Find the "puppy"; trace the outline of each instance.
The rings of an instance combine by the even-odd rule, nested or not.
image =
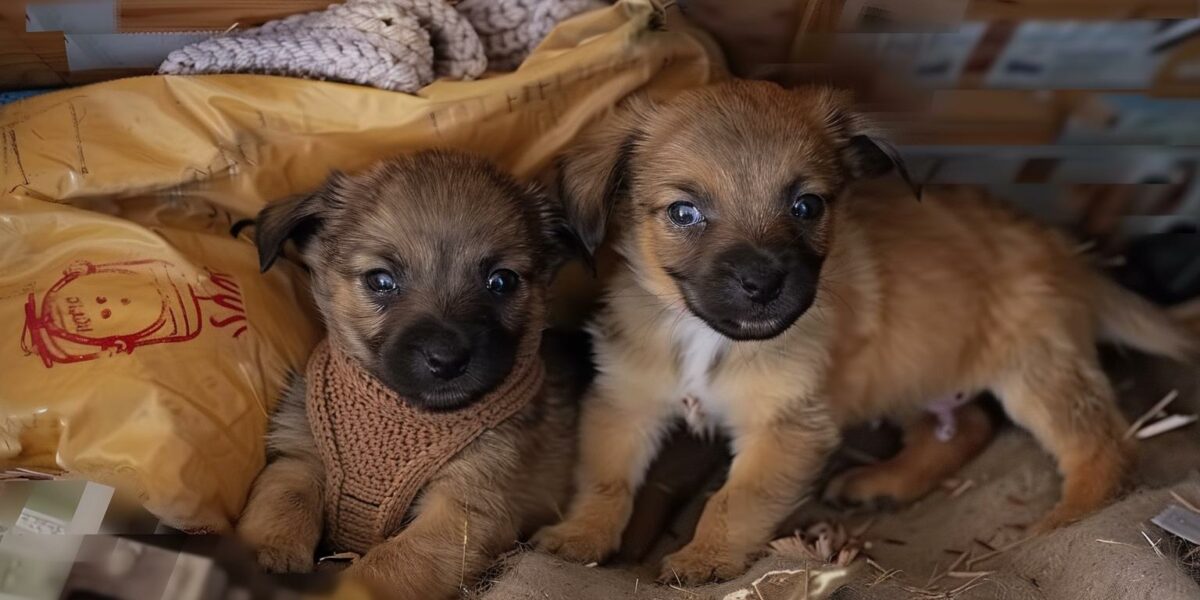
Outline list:
[[[980,451],[991,436],[991,425],[979,406],[958,408],[956,435],[944,443],[935,436],[936,422],[921,409],[943,397],[988,390],[999,396],[1007,413],[1054,455],[1064,479],[1061,500],[1040,526],[1053,528],[1098,507],[1113,495],[1130,460],[1131,447],[1109,383],[1097,363],[1096,339],[1103,336],[1180,359],[1194,348],[1156,308],[1102,278],[1079,259],[1068,240],[986,198],[927,195],[921,203],[902,187],[851,183],[902,168],[889,146],[877,140],[840,94],[826,89],[791,91],[763,82],[735,81],[684,93],[659,104],[639,99],[593,127],[561,161],[560,181],[568,212],[584,242],[593,249],[611,227],[612,244],[623,260],[608,286],[606,303],[593,324],[599,374],[583,406],[577,494],[564,521],[534,536],[539,547],[575,561],[599,561],[617,547],[636,491],[668,425],[682,417],[695,431],[720,430],[729,436],[734,457],[725,485],[709,499],[690,543],[664,560],[662,579],[692,584],[738,575],[800,501],[846,426],[882,416],[907,417],[906,448],[888,463],[848,473],[831,485],[831,496],[847,502],[916,499]]]
[[[274,262],[286,240],[294,239],[310,272],[315,303],[328,329],[329,348],[337,347],[377,383],[381,393],[396,394],[413,414],[453,418],[507,383],[527,339],[533,339],[534,354],[541,339],[546,287],[555,269],[572,250],[562,211],[537,190],[522,187],[483,160],[449,152],[428,151],[387,161],[357,176],[334,174],[318,192],[267,206],[258,216],[256,240],[264,271]],[[369,548],[338,548],[336,536],[330,549],[366,551],[348,570],[386,598],[430,598],[454,597],[505,549],[558,514],[570,489],[576,408],[564,383],[552,379],[510,416],[484,431],[433,471],[407,510],[390,521],[379,543]],[[236,532],[256,550],[259,564],[274,572],[309,572],[321,534],[347,530],[349,517],[334,518],[328,495],[330,484],[366,477],[364,487],[379,486],[393,495],[395,484],[370,474],[387,472],[390,447],[371,447],[366,455],[343,455],[335,473],[319,449],[314,431],[324,432],[342,416],[315,418],[306,391],[317,384],[301,375],[290,384],[272,415],[267,442],[268,462],[254,484]],[[383,406],[379,417],[358,424],[363,429],[404,427],[405,423],[387,422],[395,407]],[[337,499],[342,516],[356,500]]]

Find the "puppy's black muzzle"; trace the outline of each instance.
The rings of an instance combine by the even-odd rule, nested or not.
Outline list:
[[[719,333],[736,340],[763,340],[772,338],[784,332],[810,307],[815,299],[817,284],[822,258],[791,247],[777,249],[759,248],[744,243],[717,254],[705,276],[689,279],[681,285],[688,305],[694,313]]]
[[[730,279],[728,286],[732,294],[741,294],[753,304],[768,305],[779,297],[786,281],[787,273],[782,267],[779,261],[773,257],[748,247],[740,247],[725,253],[720,260]]]
[[[393,335],[382,349],[382,372],[377,375],[381,380],[409,402],[431,410],[451,410],[463,407],[477,400],[501,382],[511,369],[515,358],[517,338],[495,324],[486,324],[468,320],[458,321],[430,318],[421,320]]]

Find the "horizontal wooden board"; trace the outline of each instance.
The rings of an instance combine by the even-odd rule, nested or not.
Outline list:
[[[8,90],[58,86],[64,83],[63,76],[67,70],[65,49],[62,33],[24,33],[23,22],[15,23],[4,17],[0,17],[0,89]]]
[[[156,32],[206,30],[225,30],[235,25],[242,29],[256,26],[270,20],[293,14],[323,9],[334,2],[330,0],[119,0],[117,14],[118,29],[122,32]]]
[[[966,18],[979,20],[1050,19],[1120,20],[1125,19],[1171,19],[1194,18],[1200,15],[1200,8],[1194,0],[972,0],[967,9]]]

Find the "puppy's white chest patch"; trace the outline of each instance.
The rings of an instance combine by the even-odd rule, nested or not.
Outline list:
[[[678,358],[677,370],[678,374],[677,392],[681,405],[681,410],[688,427],[696,434],[712,433],[718,421],[722,420],[726,401],[711,384],[714,366],[724,357],[732,342],[689,313],[683,316],[674,333],[675,352]]]

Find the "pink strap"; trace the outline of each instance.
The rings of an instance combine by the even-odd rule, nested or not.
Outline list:
[[[971,397],[962,391],[954,394],[939,398],[926,405],[925,410],[933,414],[938,419],[938,424],[935,430],[935,437],[942,442],[949,442],[957,434],[957,424],[954,412],[957,408],[969,402]]]

